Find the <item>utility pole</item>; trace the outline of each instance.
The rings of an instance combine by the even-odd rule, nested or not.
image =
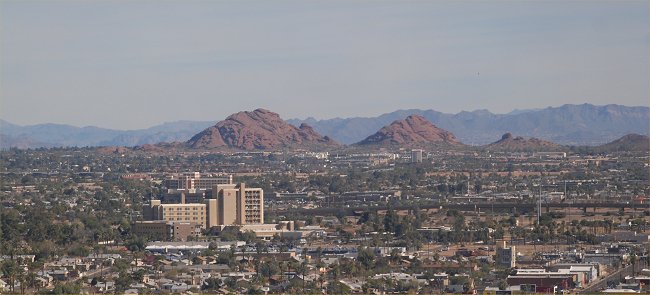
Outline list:
[[[542,192],[542,185],[540,181],[539,189],[539,193],[538,208],[538,227],[540,224],[541,210]]]
[[[564,202],[567,206],[569,203],[569,195],[566,194],[566,178],[564,181]],[[564,216],[567,217],[569,216],[569,212],[568,208],[570,207],[564,207]]]

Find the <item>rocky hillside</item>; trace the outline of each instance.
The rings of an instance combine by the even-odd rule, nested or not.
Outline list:
[[[327,136],[323,137],[306,124],[296,127],[287,123],[276,113],[263,109],[258,109],[252,112],[246,111],[237,113],[193,136],[187,143],[191,148],[215,148],[224,147],[248,150],[270,150],[288,148],[313,148],[338,146],[338,144]]]
[[[394,121],[389,125],[382,128],[377,132],[358,143],[358,145],[405,145],[412,146],[438,144],[459,145],[461,144],[452,133],[437,127],[420,115],[409,115],[406,119]]]
[[[648,136],[637,134],[629,134],[624,136],[609,143],[599,146],[595,147],[594,150],[598,152],[608,152],[631,151],[650,151],[650,139]]]
[[[534,138],[525,139],[525,138],[519,136],[515,137],[510,133],[505,133],[501,139],[497,141],[482,147],[486,150],[499,151],[520,152],[541,151],[554,151],[566,149],[566,147],[552,142]]]

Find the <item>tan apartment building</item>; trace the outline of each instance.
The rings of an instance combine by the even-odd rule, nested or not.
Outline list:
[[[203,203],[185,203],[185,194],[181,194],[180,203],[174,204],[163,203],[159,200],[152,200],[148,206],[144,206],[143,211],[144,220],[152,221],[156,220],[170,222],[179,222],[190,223],[198,225],[202,228],[209,228],[220,225],[264,224],[263,191],[261,188],[247,188],[243,182],[239,184],[221,184],[214,186],[213,191],[212,199],[205,199]]]
[[[188,237],[201,232],[196,230],[198,225],[188,222],[169,222],[162,220],[157,220],[155,221],[138,221],[133,224],[131,229],[134,234],[141,237],[147,237],[150,239],[164,241],[186,241]]]
[[[187,222],[199,225],[203,228],[207,228],[218,225],[217,222],[216,215],[217,211],[216,200],[212,199],[208,199],[203,203],[185,203],[183,198],[181,198],[181,204],[161,204],[160,200],[151,200],[150,205],[143,208],[143,215],[145,220],[161,220],[169,222]]]
[[[243,182],[239,184],[233,184],[217,185],[213,190],[213,198],[218,200],[218,223],[221,225],[233,225],[260,224],[264,223],[264,206],[263,190],[260,188],[247,188]]]
[[[214,186],[222,184],[233,184],[233,179],[232,175],[214,175],[210,174],[206,175],[202,175],[198,172],[189,172],[191,173],[175,174],[171,175],[163,181],[163,186],[170,190],[186,190],[191,191],[212,189]]]

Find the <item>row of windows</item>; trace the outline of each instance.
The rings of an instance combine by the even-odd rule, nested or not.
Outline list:
[[[190,215],[190,214],[191,213],[187,212],[186,211],[184,215],[182,212],[177,213],[179,214],[165,214],[165,216],[175,216]],[[193,212],[192,215],[199,215],[199,213],[195,212]],[[200,212],[200,215],[204,215],[204,212]]]
[[[164,227],[160,227],[155,226],[151,227],[138,227],[138,229],[143,230],[153,231],[154,230],[165,230],[165,228]]]
[[[167,220],[172,221],[176,220],[177,221],[185,221],[196,220],[194,221],[203,220],[196,217],[194,217],[190,219],[189,217],[182,218],[182,217],[175,218],[173,217],[169,217],[171,218],[167,218]]]
[[[200,209],[200,210],[204,210],[203,209],[202,207],[188,207],[184,207],[184,209],[180,207],[176,207],[178,208],[164,208],[165,211],[175,211],[173,210],[180,211],[190,211],[190,208],[192,209],[191,210],[196,211]]]

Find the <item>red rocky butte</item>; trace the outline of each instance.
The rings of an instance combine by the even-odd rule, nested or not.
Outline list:
[[[191,148],[212,148],[227,147],[248,150],[268,150],[288,148],[315,148],[339,145],[327,136],[322,136],[313,130],[313,128],[306,124],[296,127],[287,123],[276,113],[263,109],[258,109],[251,112],[245,111],[234,114],[213,126],[206,129],[192,137],[187,143]]]
[[[515,137],[510,133],[505,133],[501,139],[485,146],[483,146],[487,149],[493,150],[508,151],[516,152],[529,151],[547,151],[560,150],[564,148],[564,147],[558,144],[552,142],[534,138],[525,139],[525,138],[519,136]]]
[[[452,133],[437,127],[423,117],[418,115],[410,115],[404,120],[395,121],[389,125],[382,128],[377,132],[357,144],[362,145],[370,145],[374,144],[385,145],[415,145],[438,144],[460,145],[461,144]]]

